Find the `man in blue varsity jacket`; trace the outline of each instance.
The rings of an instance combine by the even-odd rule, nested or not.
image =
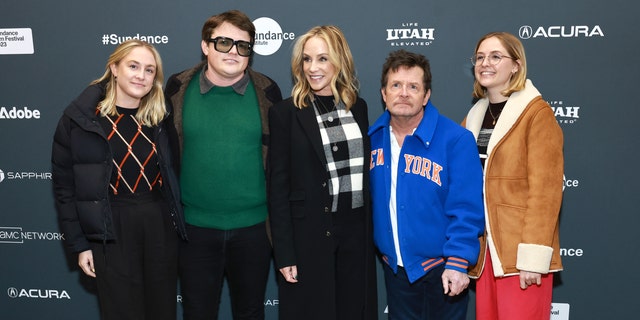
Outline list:
[[[476,263],[480,248],[478,238],[484,232],[484,215],[482,196],[482,172],[474,137],[470,132],[440,114],[429,100],[431,93],[431,74],[428,60],[422,55],[400,50],[390,53],[383,67],[381,91],[387,109],[370,128],[371,146],[370,170],[375,242],[383,256],[389,315],[389,319],[466,319],[469,279],[466,268]]]

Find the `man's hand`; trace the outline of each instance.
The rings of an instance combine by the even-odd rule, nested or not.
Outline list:
[[[444,295],[455,296],[459,294],[465,290],[468,286],[470,280],[467,274],[455,270],[449,269],[445,269],[442,275],[442,282],[444,289]]]

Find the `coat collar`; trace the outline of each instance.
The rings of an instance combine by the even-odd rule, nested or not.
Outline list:
[[[324,152],[322,140],[314,109],[312,105],[308,105],[307,107],[300,108],[296,108],[295,115],[299,122],[301,127],[304,131],[308,138],[316,154],[322,163],[326,165],[327,161]]]
[[[429,147],[436,129],[439,116],[439,110],[429,100],[425,108],[423,118],[413,134],[415,136],[421,141],[425,148]],[[368,132],[369,136],[373,135],[377,131],[383,128],[388,128],[390,122],[391,116],[387,109],[376,121],[371,127]]]
[[[100,101],[104,99],[105,83],[100,83],[96,84],[93,84],[87,87],[77,98],[72,101],[68,107],[64,110],[64,114],[75,122],[85,130],[96,132],[104,135],[103,131],[96,121],[99,117],[97,112],[97,108]]]
[[[515,92],[509,97],[495,127],[488,144],[487,149],[487,154],[490,154],[493,149],[501,139],[505,136],[525,110],[531,100],[541,95],[537,89],[533,85],[531,80],[527,79],[523,90]],[[488,98],[482,98],[472,107],[467,116],[466,125],[467,129],[471,131],[477,140],[487,108],[489,104]]]
[[[313,106],[310,102],[307,107],[299,108],[296,107],[294,115],[299,122],[301,127],[307,136],[316,154],[323,164],[327,163],[319,127]],[[368,114],[365,112],[366,108],[360,108],[359,105],[360,101],[357,101],[349,110],[360,129],[361,133],[364,139],[367,132],[367,128],[366,126]]]

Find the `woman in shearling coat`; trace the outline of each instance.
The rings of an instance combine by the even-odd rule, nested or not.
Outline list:
[[[480,99],[471,109],[463,123],[476,137],[481,160],[484,167],[484,192],[486,231],[481,240],[481,252],[478,264],[469,272],[470,276],[479,276],[476,286],[476,319],[549,319],[553,284],[553,273],[562,270],[559,252],[559,214],[562,197],[563,169],[563,135],[551,108],[526,76],[526,60],[523,46],[517,38],[509,33],[496,32],[487,34],[479,40],[472,60],[475,76],[474,97]]]

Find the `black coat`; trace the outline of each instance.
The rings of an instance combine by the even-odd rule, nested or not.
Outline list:
[[[100,115],[95,113],[97,105],[104,97],[104,88],[102,84],[96,84],[88,87],[66,108],[56,128],[52,149],[52,172],[56,206],[61,229],[64,234],[65,244],[72,252],[81,252],[90,249],[89,240],[115,240],[111,210],[109,202],[109,183],[113,169],[111,149],[105,133],[98,120]],[[183,212],[180,203],[180,191],[171,158],[170,136],[175,135],[170,132],[172,126],[162,123],[154,128],[154,135],[161,174],[163,178],[162,192],[170,208],[171,218],[178,233],[182,238],[186,238]]]
[[[303,264],[309,274],[309,268],[322,268],[316,261],[326,261],[332,258],[326,256],[333,251],[332,242],[327,240],[327,232],[332,224],[332,214],[326,213],[325,208],[331,206],[331,197],[329,193],[329,175],[319,127],[313,107],[297,109],[290,98],[270,108],[269,117],[271,139],[269,154],[269,191],[270,219],[276,267],[278,269],[289,266],[296,265],[301,276],[306,271],[299,268]],[[366,220],[366,234],[363,240],[367,249],[365,261],[362,261],[362,273],[365,277],[367,286],[357,293],[364,295],[367,304],[363,311],[363,319],[377,319],[377,303],[375,261],[375,254],[372,235],[369,187],[369,160],[368,117],[367,106],[363,99],[358,99],[357,103],[350,109],[363,137],[363,178],[364,209]],[[311,285],[307,282],[302,292],[292,299],[301,301],[285,301],[290,304],[296,304],[296,308],[307,308],[310,319],[334,319],[335,289],[332,283],[316,283]],[[281,273],[276,273],[280,281],[284,281]],[[315,275],[323,270],[314,270]],[[281,289],[288,284],[281,283]],[[307,258],[312,261],[300,261]],[[300,314],[307,312],[302,310]]]

